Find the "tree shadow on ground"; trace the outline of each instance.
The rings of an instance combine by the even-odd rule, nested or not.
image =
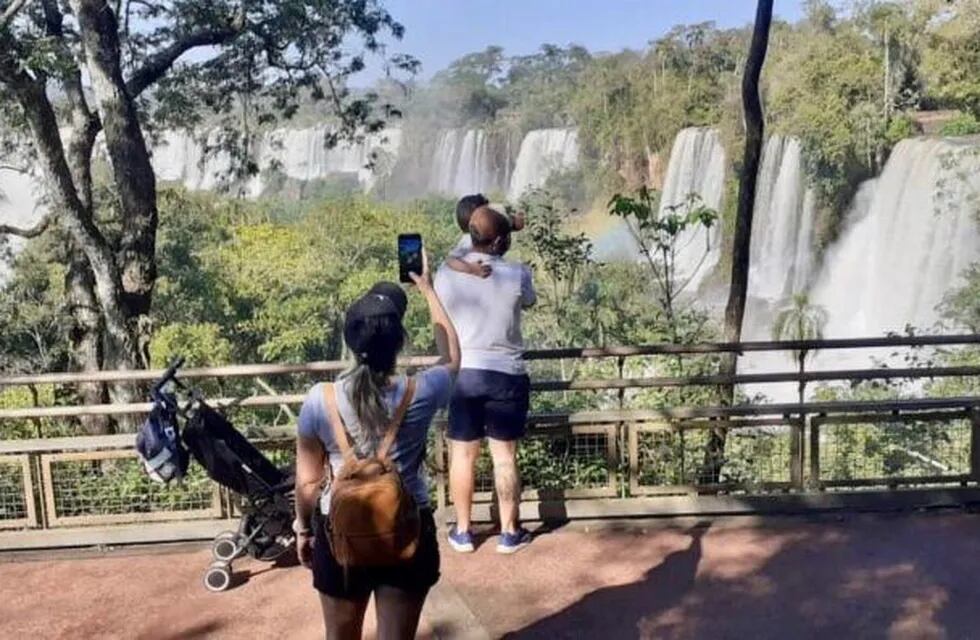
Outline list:
[[[691,539],[686,548],[670,553],[633,583],[603,588],[587,594],[564,609],[508,634],[508,638],[815,638],[850,637],[873,638],[975,638],[980,584],[974,579],[980,570],[980,525],[968,516],[940,518],[905,515],[870,522],[860,521],[793,527],[787,530],[749,528],[734,530],[695,528],[685,532]]]
[[[693,527],[685,532],[691,539],[687,548],[668,554],[661,563],[649,570],[641,581],[633,584],[606,588],[594,592],[572,607],[539,621],[515,634],[506,636],[512,638],[561,638],[584,637],[627,638],[636,634],[636,620],[657,611],[670,607],[694,586],[696,572],[702,556],[701,540],[711,525]],[[600,616],[594,615],[599,611],[613,614]]]

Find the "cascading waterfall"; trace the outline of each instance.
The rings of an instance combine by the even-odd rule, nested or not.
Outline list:
[[[451,129],[442,133],[433,153],[429,174],[429,192],[458,196],[481,192],[490,192],[500,188],[495,175],[487,131],[473,129],[468,130]]]
[[[42,208],[38,206],[38,182],[32,176],[16,171],[5,169],[0,169],[0,223],[24,228],[32,226],[40,219],[44,212]],[[16,250],[23,245],[24,240],[20,238],[11,236],[6,239],[10,247]],[[5,265],[0,261],[0,284],[5,278]]]
[[[723,202],[726,161],[725,153],[716,130],[707,128],[687,128],[678,132],[673,145],[661,195],[660,214],[664,215],[671,211],[684,214],[690,194],[697,194],[701,203],[719,212]],[[717,265],[720,254],[720,236],[717,225],[707,230],[700,226],[678,238],[678,250],[675,265],[676,280],[687,283],[686,293],[695,292],[703,278]]]
[[[925,330],[940,318],[937,309],[945,294],[962,282],[960,276],[967,266],[980,259],[980,229],[976,217],[980,187],[980,144],[960,139],[909,139],[897,144],[880,176],[858,196],[852,216],[861,216],[862,199],[867,202],[867,212],[848,226],[835,248],[829,253],[811,296],[813,303],[820,305],[830,314],[825,334],[834,337],[855,337],[881,335],[891,331],[902,331],[907,323]]]
[[[578,130],[554,128],[529,131],[522,141],[510,180],[508,194],[509,200],[516,201],[529,189],[542,186],[551,174],[576,167],[578,163]]]
[[[351,175],[365,189],[370,189],[377,175],[368,166],[372,153],[382,152],[396,154],[400,139],[400,131],[396,129],[366,136],[363,141],[354,143],[342,142],[332,148],[326,148],[325,141],[330,129],[324,126],[303,129],[278,129],[267,133],[258,140],[256,154],[260,174],[252,178],[245,187],[245,194],[253,198],[261,195],[265,187],[263,175],[273,169],[294,180],[307,182],[332,176]],[[231,164],[229,155],[223,151],[211,152],[202,163],[205,151],[200,139],[183,131],[164,132],[160,143],[153,148],[153,165],[158,178],[163,181],[179,182],[191,190],[217,190],[226,184]],[[207,146],[217,146],[217,133],[211,133],[207,139]]]
[[[765,146],[757,186],[754,212],[749,283],[749,297],[777,303],[807,289],[813,268],[813,227],[815,212],[815,193],[805,188],[801,157],[801,146],[798,139],[778,136],[770,137]]]

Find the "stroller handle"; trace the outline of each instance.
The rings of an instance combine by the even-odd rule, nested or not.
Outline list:
[[[159,393],[163,386],[164,386],[170,381],[174,379],[179,368],[183,365],[185,358],[181,356],[174,359],[161,377],[153,386],[153,394],[154,396]]]

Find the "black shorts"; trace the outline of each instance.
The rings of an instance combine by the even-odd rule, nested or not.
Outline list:
[[[524,436],[530,401],[530,381],[528,375],[510,375],[501,372],[477,369],[463,369],[458,374],[450,405],[448,435],[451,440],[464,441],[476,441],[488,437],[496,440],[507,441],[517,440]]]
[[[318,515],[314,524],[315,538],[312,567],[314,587],[320,592],[334,598],[351,600],[367,598],[379,585],[391,586],[405,591],[424,594],[440,579],[440,559],[433,513],[429,507],[420,509],[421,531],[419,545],[413,559],[405,564],[393,567],[352,567],[345,570],[336,562],[327,539],[322,517]]]

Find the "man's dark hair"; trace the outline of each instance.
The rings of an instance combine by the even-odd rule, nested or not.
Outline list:
[[[458,225],[463,232],[469,232],[469,224],[473,211],[482,206],[489,204],[489,200],[482,194],[473,194],[462,197],[458,202],[456,206],[456,217]]]

